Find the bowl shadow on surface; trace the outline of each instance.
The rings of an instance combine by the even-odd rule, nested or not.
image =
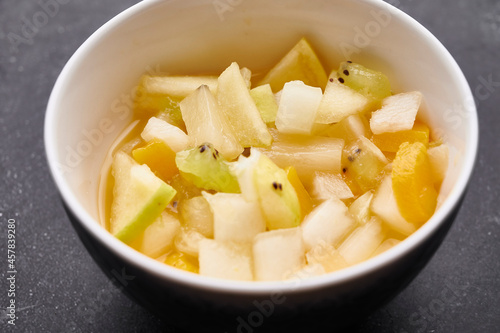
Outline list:
[[[401,263],[389,264],[384,269],[392,270],[392,274],[385,274],[386,277],[380,287],[365,286],[360,294],[361,298],[348,299],[349,291],[344,295],[328,295],[328,288],[324,288],[324,299],[292,311],[275,303],[272,308],[255,306],[256,303],[262,304],[272,296],[261,298],[249,295],[246,304],[242,304],[242,309],[228,308],[213,308],[209,303],[198,302],[194,299],[186,299],[187,293],[182,289],[191,287],[163,284],[160,278],[149,275],[118,257],[89,234],[63,200],[63,206],[82,243],[105,274],[128,297],[150,311],[165,324],[165,328],[171,326],[190,332],[236,332],[240,333],[267,332],[355,332],[357,326],[363,323],[370,314],[390,301],[410,283],[425,266],[439,247],[460,210],[465,194],[464,193],[450,214],[431,237],[423,244],[406,255]],[[219,297],[216,291],[205,291],[213,298]],[[282,297],[295,297],[285,293]],[[241,310],[245,308],[253,310]],[[160,291],[159,286],[163,286]]]

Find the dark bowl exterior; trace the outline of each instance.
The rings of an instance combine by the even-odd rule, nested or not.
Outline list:
[[[394,297],[410,283],[428,262],[441,244],[459,211],[465,194],[464,193],[453,210],[429,238],[400,258],[367,274],[339,283],[308,291],[277,292],[272,294],[254,294],[248,295],[198,289],[151,275],[121,258],[89,233],[63,200],[65,209],[79,237],[93,258],[105,274],[127,295],[163,320],[168,324],[193,332],[324,332],[327,327],[329,332],[340,331],[349,326],[354,325]]]

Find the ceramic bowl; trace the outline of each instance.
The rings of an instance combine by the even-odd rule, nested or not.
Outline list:
[[[117,15],[91,36],[70,59],[57,80],[48,105],[45,122],[45,146],[50,169],[71,222],[91,255],[107,275],[132,298],[168,322],[193,332],[323,331],[346,326],[367,315],[391,299],[409,283],[425,265],[441,243],[460,208],[476,157],[478,138],[477,116],[473,96],[461,70],[443,45],[428,31],[413,19],[396,8],[382,1],[370,0],[332,0],[328,1],[294,0],[269,1],[265,0],[187,0],[143,1]],[[341,271],[314,278],[281,282],[249,283],[206,278],[169,267],[139,253],[117,240],[101,226],[98,205],[99,173],[111,145],[132,119],[131,103],[138,80],[143,73],[160,71],[175,74],[218,73],[234,61],[257,72],[267,70],[302,37],[306,36],[317,51],[327,70],[335,69],[342,60],[353,60],[383,72],[388,76],[396,92],[419,90],[425,95],[422,117],[431,127],[433,136],[442,138],[450,147],[450,167],[442,187],[440,208],[429,221],[399,245],[372,259]]]

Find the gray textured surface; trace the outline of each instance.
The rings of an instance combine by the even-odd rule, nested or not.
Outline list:
[[[17,289],[16,300],[19,311],[15,329],[21,332],[135,332],[178,331],[165,325],[121,294],[105,277],[86,252],[66,218],[46,166],[42,139],[45,108],[52,86],[65,63],[76,49],[89,35],[110,18],[137,1],[120,1],[74,0],[59,6],[58,12],[28,39],[16,46],[8,37],[10,32],[22,36],[26,20],[31,20],[41,9],[39,3],[25,0],[13,1],[0,0],[0,310],[7,306],[6,257],[7,218],[15,218],[17,226]],[[460,64],[478,100],[481,138],[479,160],[465,203],[449,235],[431,262],[411,285],[389,304],[375,313],[353,331],[366,332],[497,332],[500,325],[500,236],[499,187],[500,141],[497,128],[500,124],[500,3],[496,0],[401,0],[399,7],[418,20],[439,38]],[[0,311],[0,332],[13,329],[6,324],[4,312]],[[494,81],[487,96],[483,81]]]

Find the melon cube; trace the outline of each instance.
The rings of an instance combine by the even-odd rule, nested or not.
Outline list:
[[[253,280],[251,249],[250,247],[233,244],[223,243],[209,239],[203,239],[199,245],[199,274],[203,276],[225,279],[249,281]]]
[[[366,224],[355,229],[352,233],[341,245],[338,250],[340,254],[346,261],[349,265],[353,265],[368,259],[383,241],[385,237],[382,227],[382,223],[378,218],[374,217]]]
[[[319,135],[344,139],[348,143],[356,140],[360,137],[364,136],[365,137],[369,137],[369,124],[367,119],[362,115],[357,114],[346,117],[338,123],[329,126],[318,134]]]
[[[308,264],[321,264],[327,273],[342,269],[349,266],[345,260],[335,248],[335,247],[325,242],[321,242],[305,254]]]
[[[412,234],[416,229],[415,225],[405,220],[399,210],[392,188],[392,179],[390,175],[387,175],[382,181],[379,187],[376,191],[372,200],[371,206],[370,208],[372,212],[383,220],[389,227],[405,236]]]
[[[182,115],[186,125],[187,131],[191,139],[194,146],[198,146],[207,142],[211,143],[226,159],[231,160],[235,158],[243,152],[243,148],[239,143],[237,138],[231,126],[225,116],[220,109],[216,99],[212,94],[207,86],[203,85],[190,95],[183,100],[180,104]]]
[[[331,198],[338,198],[343,200],[353,198],[353,193],[340,174],[326,172],[322,172],[316,171],[313,176],[312,187],[310,190],[311,196],[314,200],[321,201],[327,200]]]
[[[358,224],[363,225],[367,223],[370,220],[371,216],[370,206],[374,195],[372,191],[368,191],[356,199],[349,207],[349,211],[350,213]]]
[[[188,148],[190,144],[190,140],[188,136],[180,129],[176,126],[172,125],[165,121],[157,118],[153,117],[148,120],[148,122],[140,136],[146,141],[149,141],[154,139],[158,139],[164,142],[168,146],[175,152],[179,152],[180,151]]]
[[[286,280],[302,280],[325,274],[326,272],[324,268],[321,264],[315,263],[311,263],[313,264],[308,264],[305,266],[297,270],[284,278]]]
[[[214,240],[221,242],[227,242],[248,243],[252,242],[255,236],[260,233],[265,231],[266,227],[266,222],[257,201],[246,201],[242,194],[222,193],[211,194],[203,192],[204,197],[208,202],[214,215]]]
[[[285,84],[281,94],[280,101],[276,118],[275,124],[280,133],[299,134],[311,134],[311,133],[320,103],[323,95],[322,94],[321,88],[313,87],[305,85],[302,81],[292,81]]]
[[[355,226],[355,222],[348,212],[348,209],[343,202],[336,198],[331,198],[315,208],[313,210],[304,220],[301,226],[303,233],[303,238],[306,250],[309,251],[320,244],[325,243],[336,247]]]
[[[402,93],[385,98],[382,102],[382,107],[380,110],[373,112],[370,121],[370,125],[371,131],[375,134],[380,134],[388,132],[397,132],[407,130],[411,130],[414,125],[416,115],[420,107],[422,99],[422,94],[417,91],[412,91],[414,92]]]
[[[253,245],[253,252],[255,279],[259,281],[270,281],[281,280],[287,277],[292,273],[301,268],[305,265],[305,251],[300,228],[290,228],[265,232],[260,234],[255,237]]]
[[[178,219],[172,215],[165,212],[162,212],[160,216],[150,225],[145,229],[143,237],[140,252],[152,258],[156,258],[166,253],[172,246],[175,238],[178,234],[180,230],[180,223]]]
[[[185,226],[194,230],[198,232],[204,236],[209,238],[213,238],[214,232],[214,227],[213,214],[207,201],[203,196],[196,196],[182,201],[179,208],[181,218]]]
[[[327,84],[326,88],[317,112],[317,116],[315,122],[322,124],[327,124],[338,123],[347,117],[365,111],[369,105],[369,100],[362,94],[341,83],[332,77]]]
[[[199,247],[202,240],[207,239],[203,235],[196,231],[192,229],[183,228],[179,233],[175,239],[175,246],[178,251],[189,255],[193,257],[198,257],[199,253]]]
[[[243,147],[258,146],[269,146],[272,140],[271,136],[251,96],[248,88],[241,74],[238,64],[234,62],[218,77],[217,100],[220,106],[222,112],[228,120],[239,142]],[[216,134],[220,135],[220,132]]]

